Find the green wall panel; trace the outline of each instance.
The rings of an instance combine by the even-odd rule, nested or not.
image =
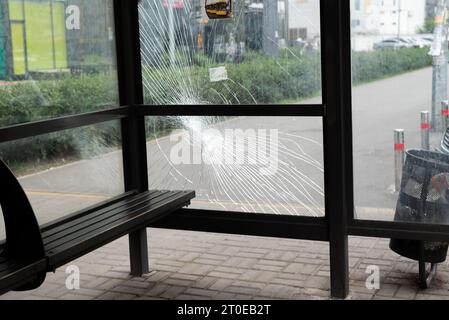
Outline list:
[[[56,68],[60,69],[67,68],[68,64],[67,57],[68,56],[67,49],[67,45],[65,23],[65,4],[62,2],[53,2],[53,15],[54,31],[54,35],[56,62]]]
[[[12,44],[13,56],[13,69],[14,75],[24,75],[26,70],[25,63],[25,58],[24,35],[24,28],[22,23],[11,23]]]
[[[22,0],[9,0],[9,11],[10,19],[13,20],[23,20]]]
[[[49,1],[15,0],[9,0],[10,6],[10,20],[25,20],[25,30],[17,26],[12,31],[13,54],[14,66],[14,74],[19,75],[25,73],[25,58],[29,71],[41,71],[67,68],[67,46],[65,26],[65,4],[60,1],[54,1],[52,6]],[[24,31],[26,39],[25,44],[19,45],[23,41]],[[53,30],[52,27],[52,17],[51,13],[53,13]],[[26,56],[23,55],[26,48]]]
[[[53,54],[52,31],[51,27],[50,4],[49,2],[39,3],[29,2],[25,2],[25,16],[26,32],[27,58],[29,71],[36,71],[53,69]]]

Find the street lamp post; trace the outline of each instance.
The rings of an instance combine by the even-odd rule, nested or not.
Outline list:
[[[168,25],[169,31],[169,50],[170,64],[173,65],[175,64],[175,36],[174,15],[174,0],[169,0],[167,1],[168,5],[168,21],[169,27]]]
[[[284,24],[285,30],[284,34],[285,33],[284,37],[286,42],[287,47],[288,46],[289,38],[289,0],[284,0],[284,12],[285,16],[284,17],[285,22]]]
[[[401,16],[402,8],[402,4],[401,0],[398,0],[398,32],[397,37],[399,38],[401,34]]]
[[[277,26],[278,8],[278,4],[277,0],[265,0],[263,3],[263,50],[266,55],[273,57],[278,57],[279,53],[278,42]]]
[[[435,20],[434,39],[430,54],[433,56],[432,69],[432,103],[431,126],[432,130],[445,130],[441,124],[441,113],[442,109],[441,106],[442,102],[448,99],[448,91],[447,84],[448,70],[447,66],[448,62],[448,41],[447,18],[447,0],[440,0],[438,4]]]

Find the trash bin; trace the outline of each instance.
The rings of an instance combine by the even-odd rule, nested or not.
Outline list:
[[[399,197],[397,204],[394,220],[400,222],[408,222],[428,224],[449,224],[449,155],[437,152],[422,150],[408,150],[406,153],[406,160],[404,165],[401,185]],[[391,239],[390,244],[390,248],[395,252],[405,257],[422,262],[426,262],[434,264],[444,262],[446,259],[448,248],[448,242],[437,242],[410,240]]]

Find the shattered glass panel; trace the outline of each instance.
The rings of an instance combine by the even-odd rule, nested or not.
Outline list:
[[[315,97],[317,103],[321,103],[320,26],[320,15],[319,0],[302,1],[288,0],[252,0],[248,1],[232,0],[232,17],[225,19],[208,19],[204,0],[142,0],[139,7],[140,17],[142,68],[145,91],[145,102],[150,105],[201,104],[280,104],[304,103],[304,99]]]
[[[120,121],[115,120],[107,122],[18,140],[0,144],[0,157],[10,168],[18,179],[30,201],[39,223],[45,224],[87,207],[107,200],[124,192]],[[4,231],[0,222],[0,240],[4,235]]]
[[[150,188],[161,189],[195,190],[197,196],[192,202],[191,208],[257,213],[319,217],[324,217],[324,185],[322,135],[322,120],[317,118],[275,117],[150,117],[146,121],[148,144]]]

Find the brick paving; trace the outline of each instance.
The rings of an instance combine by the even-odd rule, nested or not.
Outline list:
[[[150,264],[151,272],[142,277],[134,278],[129,275],[128,242],[126,236],[71,263],[79,267],[81,273],[80,290],[68,290],[65,285],[66,278],[65,267],[59,269],[53,274],[49,274],[42,288],[28,292],[13,292],[3,295],[0,299],[50,299],[69,300],[84,299],[214,299],[232,300],[241,299],[330,299],[328,243],[293,240],[156,229],[148,229]],[[447,263],[440,265],[438,273],[431,289],[421,290],[417,288],[417,263],[399,256],[390,251],[386,239],[350,237],[350,299],[449,299],[449,267]],[[367,277],[366,268],[371,265],[376,265],[380,268],[381,284],[379,291],[366,289],[365,282]]]

